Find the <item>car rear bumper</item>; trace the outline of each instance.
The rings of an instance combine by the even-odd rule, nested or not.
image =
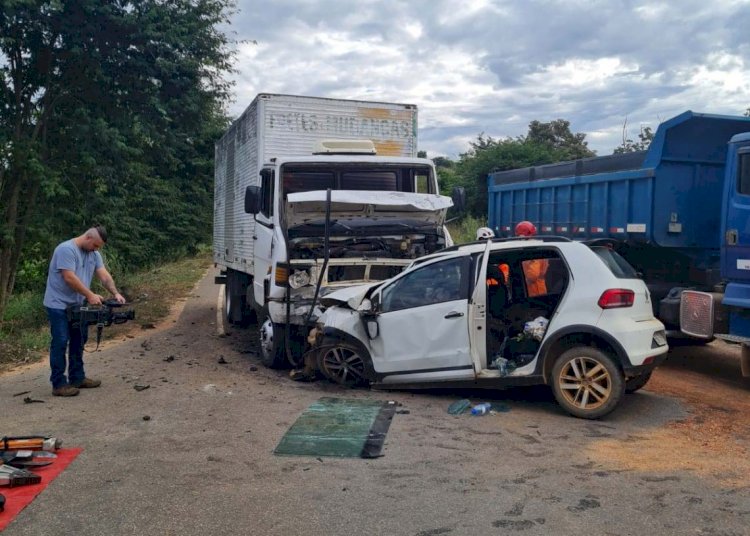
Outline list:
[[[610,333],[621,345],[626,351],[629,363],[623,363],[623,367],[629,375],[631,371],[650,370],[662,361],[668,350],[664,325],[657,319],[638,321],[626,318],[620,319],[610,319],[605,323],[600,323],[598,327]]]

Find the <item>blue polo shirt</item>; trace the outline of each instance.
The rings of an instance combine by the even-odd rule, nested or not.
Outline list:
[[[103,259],[98,251],[84,251],[75,244],[74,238],[59,244],[55,249],[49,267],[46,289],[43,303],[45,307],[56,309],[64,309],[71,305],[82,304],[85,298],[69,286],[64,280],[61,270],[72,270],[85,286],[89,289],[95,270],[103,266]]]

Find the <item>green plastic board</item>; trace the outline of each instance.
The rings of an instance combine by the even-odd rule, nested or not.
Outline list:
[[[378,400],[358,399],[321,398],[306,409],[286,433],[273,452],[278,455],[351,457],[371,458],[380,456],[387,432],[396,409],[396,403]]]

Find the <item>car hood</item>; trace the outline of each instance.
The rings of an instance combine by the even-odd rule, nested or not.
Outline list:
[[[447,209],[454,205],[450,197],[434,194],[423,194],[400,192],[345,190],[333,190],[331,194],[331,219],[340,221],[362,219],[384,222],[402,220],[406,219],[425,224],[443,225]],[[286,212],[286,220],[288,228],[312,222],[319,222],[325,218],[327,190],[294,193],[287,195]]]
[[[383,283],[379,281],[345,288],[327,294],[320,299],[321,304],[326,307],[337,305],[344,305],[354,310],[356,310],[365,298],[369,290]]]

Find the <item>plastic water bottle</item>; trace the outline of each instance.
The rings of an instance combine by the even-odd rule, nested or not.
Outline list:
[[[491,403],[482,403],[473,407],[470,414],[478,416],[488,414],[491,408]]]

